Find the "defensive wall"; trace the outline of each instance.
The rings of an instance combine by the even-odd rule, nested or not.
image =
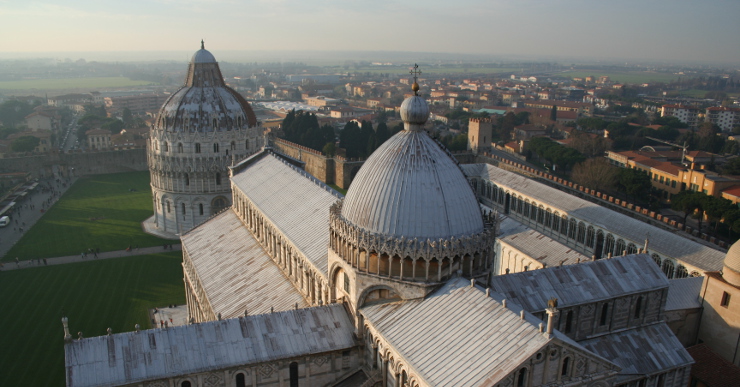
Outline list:
[[[146,148],[133,148],[131,149],[104,151],[75,152],[67,153],[54,152],[46,154],[21,157],[0,159],[0,172],[30,172],[33,178],[42,178],[51,176],[54,171],[59,172],[65,176],[69,174],[77,176],[97,174],[103,174],[134,171],[148,171]]]
[[[279,152],[293,158],[304,162],[306,171],[327,184],[333,184],[343,189],[348,189],[353,179],[366,159],[351,159],[336,155],[332,158],[325,156],[322,152],[302,146],[280,138],[271,138],[271,142],[274,148]],[[472,163],[477,161],[475,155],[466,151],[452,154],[457,159],[459,163]]]

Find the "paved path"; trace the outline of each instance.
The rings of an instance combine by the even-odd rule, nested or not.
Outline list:
[[[41,259],[25,260],[18,263],[12,262],[6,262],[2,263],[1,271],[5,271],[32,268],[42,266],[58,265],[71,263],[92,261],[104,259],[109,259],[136,256],[152,254],[173,251],[181,251],[181,244],[172,244],[170,249],[164,249],[163,246],[147,247],[140,248],[129,251],[123,250],[104,252],[98,253],[96,259],[94,254],[89,253],[83,258],[81,254],[69,256]]]
[[[24,233],[30,229],[45,213],[48,209],[56,203],[59,199],[75,182],[78,178],[66,179],[62,179],[58,182],[54,179],[40,179],[39,185],[24,198],[18,201],[12,210],[7,213],[11,219],[11,223],[7,226],[0,228],[0,257],[3,257],[11,247],[20,240]]]

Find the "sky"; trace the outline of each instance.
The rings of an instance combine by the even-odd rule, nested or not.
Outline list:
[[[38,53],[133,52],[145,51],[153,55],[175,52],[194,52],[203,38],[207,48],[219,58],[218,51],[302,51],[369,51],[428,52],[474,54],[503,58],[588,58],[596,60],[633,62],[641,61],[740,65],[740,0],[365,0],[0,0],[0,54],[4,57],[32,57]]]

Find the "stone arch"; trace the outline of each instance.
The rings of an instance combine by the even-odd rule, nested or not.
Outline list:
[[[575,218],[571,218],[568,223],[568,238],[571,239],[575,240],[576,239],[577,227],[577,221]]]
[[[675,265],[674,265],[673,261],[672,261],[668,259],[663,260],[662,269],[667,278],[672,279],[674,276]]]
[[[358,298],[357,308],[367,305],[394,300],[400,300],[401,298],[398,292],[392,287],[388,285],[374,285],[363,290]]]
[[[585,223],[581,221],[581,222],[578,223],[577,229],[577,233],[576,238],[577,242],[582,244],[585,243],[585,238],[586,230]]]
[[[609,256],[610,254],[614,256],[615,239],[613,235],[614,234],[608,233],[606,237],[604,251],[603,255]]]
[[[635,244],[633,243],[629,243],[627,247],[627,254],[634,254],[637,252],[637,248]]]
[[[223,196],[218,196],[214,198],[213,198],[211,202],[211,215],[215,215],[223,210],[228,207],[229,203],[227,198]]]
[[[675,274],[675,278],[684,278],[688,277],[688,272],[687,268],[683,265],[682,264],[678,264],[676,268]]]
[[[616,244],[615,256],[619,256],[623,255],[625,250],[626,250],[626,244],[624,240],[620,238],[620,239],[617,240]]]

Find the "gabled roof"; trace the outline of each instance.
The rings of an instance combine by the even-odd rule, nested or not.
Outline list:
[[[547,301],[552,298],[557,298],[559,307],[567,307],[600,301],[630,294],[645,292],[668,287],[668,280],[651,258],[643,253],[564,266],[549,268],[491,277],[491,289],[502,294],[509,300],[522,306],[529,312],[544,311],[547,307]]]
[[[590,258],[573,249],[566,246],[557,241],[506,216],[504,216],[499,225],[499,233],[498,238],[500,242],[505,243],[532,258],[549,267],[553,267],[561,264],[574,264],[580,261],[588,261]]]
[[[664,257],[670,257],[705,271],[716,271],[721,269],[725,253],[663,229],[650,225],[646,223],[585,200],[525,177],[488,164],[462,164],[460,166],[468,177],[477,177],[490,181],[499,186],[529,197],[539,203],[547,204],[562,213],[564,210],[569,215],[614,234],[616,238],[624,238],[628,243],[632,242],[639,246],[643,244],[646,237],[649,233],[649,252],[658,254]]]
[[[236,215],[230,208],[191,230],[181,237],[183,248],[193,265],[215,315],[221,314],[224,319],[241,316],[246,311],[251,314],[267,313],[272,310],[281,311],[294,309],[296,304],[301,308],[309,306],[301,294],[286,277]]]
[[[704,277],[686,277],[688,278],[674,279],[669,279],[669,290],[665,308],[665,311],[701,308],[700,295]]]
[[[67,387],[128,385],[147,380],[153,380],[238,366],[351,348],[355,345],[353,337],[353,326],[341,303],[331,305],[266,314],[159,329],[154,329],[88,338],[64,344]]]
[[[687,366],[695,362],[667,325],[663,321],[655,324],[605,335],[590,339],[579,341],[581,345],[593,352],[608,359],[622,368],[616,379],[615,385],[625,383],[648,376]]]
[[[740,367],[736,366],[711,350],[706,344],[700,344],[687,348],[687,350],[696,362],[691,370],[691,377],[697,379],[705,385],[709,387],[736,387],[740,378]]]
[[[327,276],[329,233],[329,207],[343,196],[306,172],[290,164],[270,152],[262,152],[241,163],[231,179],[234,186],[251,200],[262,213],[283,235],[291,243],[325,276]]]
[[[365,307],[360,310],[366,322],[378,332],[402,357],[399,361],[406,364],[430,386],[465,386],[492,385],[514,371],[525,361],[550,342],[557,342],[588,353],[584,348],[557,330],[551,338],[538,330],[541,320],[525,312],[523,320],[520,316],[521,307],[510,302],[505,309],[500,301],[505,297],[493,292],[489,298],[479,286],[471,286],[470,281],[459,277],[449,281],[439,289],[423,300],[402,301]],[[609,364],[607,360],[591,355],[595,358]]]

